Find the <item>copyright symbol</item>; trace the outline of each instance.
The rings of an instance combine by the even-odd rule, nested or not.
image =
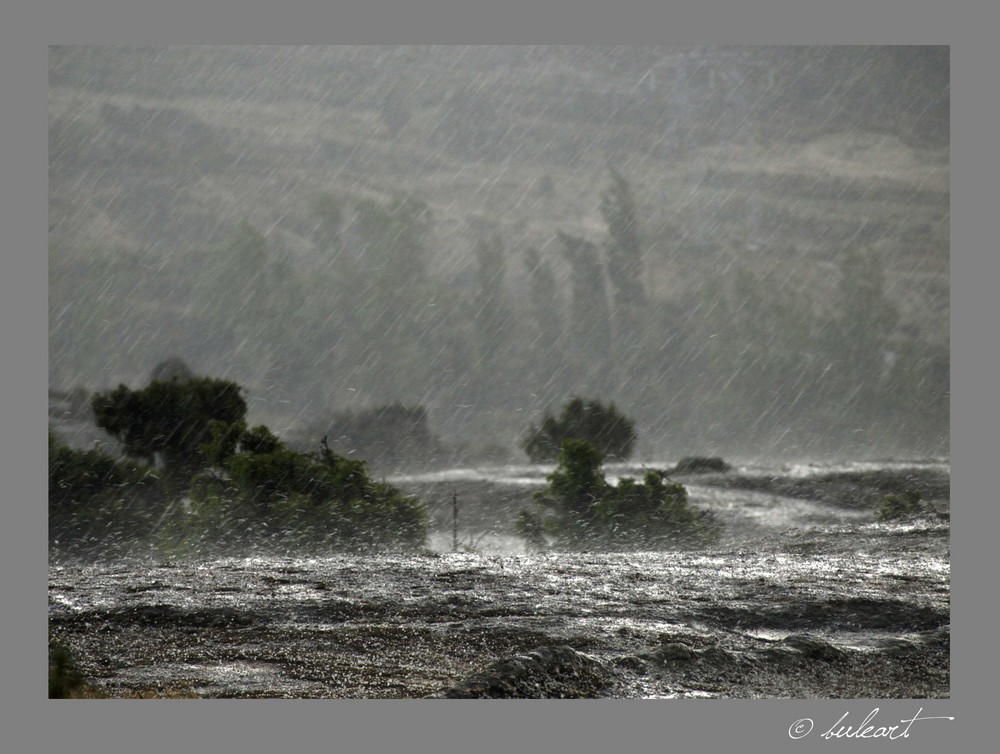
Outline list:
[[[806,736],[810,733],[814,726],[812,719],[804,718],[794,722],[790,727],[788,731],[790,738],[797,740]]]

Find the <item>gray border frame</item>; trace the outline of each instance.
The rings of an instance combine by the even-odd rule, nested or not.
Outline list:
[[[997,703],[989,686],[998,654],[987,645],[993,623],[995,550],[987,538],[996,528],[996,504],[988,495],[983,471],[995,462],[994,417],[982,389],[997,352],[990,338],[997,315],[988,312],[991,256],[985,227],[997,200],[988,189],[995,158],[984,133],[994,122],[996,96],[989,86],[997,68],[987,33],[999,25],[985,3],[875,2],[812,3],[704,0],[689,7],[651,7],[654,0],[574,3],[569,0],[470,4],[449,0],[375,0],[326,6],[315,0],[277,3],[191,0],[140,8],[121,0],[44,1],[4,8],[0,63],[4,113],[0,215],[3,221],[0,311],[5,352],[2,412],[3,524],[0,528],[3,589],[3,749],[20,752],[77,750],[109,752],[432,751],[596,751],[866,751],[884,746],[924,752],[987,750]],[[45,206],[47,48],[49,44],[276,43],[803,43],[928,43],[952,45],[955,216],[952,221],[953,380],[953,634],[952,700],[732,701],[728,700],[521,702],[117,701],[59,702],[45,699],[43,618],[46,573],[43,412],[47,349]],[[831,724],[847,711],[858,720],[876,706],[886,721],[922,714],[955,716],[956,720],[923,723],[906,741],[821,741],[816,734],[793,742],[786,731],[800,717]]]

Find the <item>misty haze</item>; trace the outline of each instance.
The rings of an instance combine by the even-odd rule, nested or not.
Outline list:
[[[601,47],[597,46],[53,47],[49,50],[49,579],[50,695],[241,697],[940,697],[949,695],[950,539],[950,68],[948,47]]]

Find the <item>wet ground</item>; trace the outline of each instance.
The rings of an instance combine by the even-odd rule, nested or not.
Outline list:
[[[364,698],[437,697],[778,697],[930,698],[949,695],[950,601],[948,468],[943,463],[905,467],[785,469],[770,472],[745,468],[731,475],[685,479],[693,504],[713,510],[726,525],[725,539],[705,551],[528,554],[510,530],[510,512],[523,507],[545,470],[454,472],[392,481],[427,498],[436,528],[431,550],[418,555],[209,557],[176,561],[152,559],[89,563],[51,561],[49,576],[49,638],[69,645],[86,676],[105,694],[147,696]],[[921,488],[938,512],[900,523],[877,523],[873,504],[886,488],[902,483]],[[459,502],[459,552],[452,552],[451,514],[455,495]]]

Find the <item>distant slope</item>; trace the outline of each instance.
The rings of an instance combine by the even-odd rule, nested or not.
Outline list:
[[[949,333],[950,171],[948,50],[940,47],[703,48],[537,46],[411,47],[56,47],[49,51],[50,382],[59,389],[140,380],[158,359],[180,352],[200,370],[233,374],[263,397],[279,374],[299,375],[304,362],[318,371],[316,397],[281,396],[302,411],[351,406],[337,384],[343,374],[325,374],[304,343],[342,301],[321,287],[317,319],[291,327],[295,342],[235,360],[204,335],[194,325],[211,260],[244,221],[262,233],[271,256],[307,285],[325,286],[332,254],[318,246],[314,199],[328,193],[341,203],[349,234],[357,201],[410,193],[428,204],[432,217],[426,245],[431,272],[455,302],[455,330],[445,340],[457,369],[474,357],[458,341],[470,336],[466,311],[475,311],[477,240],[499,237],[507,260],[504,280],[516,318],[527,316],[530,275],[524,253],[533,246],[554,270],[555,294],[567,297],[570,277],[556,233],[576,234],[602,245],[606,235],[599,202],[612,166],[628,179],[635,195],[644,248],[644,280],[661,321],[675,321],[696,310],[705,283],[727,282],[742,267],[809,301],[819,317],[837,306],[836,269],[843,250],[857,249],[878,259],[886,275],[886,292],[901,312],[900,333],[947,349]],[[442,402],[455,385],[413,393]],[[281,413],[278,398],[261,399],[261,410]],[[119,357],[109,358],[108,345],[127,343]]]

